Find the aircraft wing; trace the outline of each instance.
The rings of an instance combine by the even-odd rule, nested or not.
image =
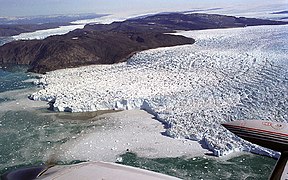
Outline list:
[[[221,124],[226,128],[240,137],[246,140],[264,147],[277,151],[281,152],[281,155],[277,162],[277,163],[269,180],[288,180],[288,123],[274,122],[258,120],[240,120],[238,121],[234,121]]]

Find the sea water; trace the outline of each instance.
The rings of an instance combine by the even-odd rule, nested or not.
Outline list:
[[[119,163],[123,164],[166,174],[184,179],[232,179],[237,180],[244,179],[248,180],[257,179],[267,179],[272,171],[275,160],[267,157],[249,154],[243,154],[243,155],[227,159],[224,160],[206,157],[202,157],[186,158],[182,157],[174,158],[161,158],[151,159],[147,158],[139,157],[135,154],[131,153],[127,153],[121,156],[123,160]]]
[[[83,121],[83,117],[79,116],[79,117],[68,114],[56,114],[47,112],[44,110],[39,110],[37,111],[8,111],[0,114],[0,166],[0,174],[8,170],[29,165],[39,165],[50,159],[51,162],[51,157],[60,152],[59,145],[77,137],[81,133],[96,126],[96,124],[91,121]],[[90,118],[98,114],[90,116]],[[64,163],[59,160],[59,163]],[[69,163],[71,162],[64,162]]]
[[[82,133],[89,133],[96,126],[101,126],[94,118],[94,116],[87,118],[80,117],[75,119],[66,114],[60,118],[57,114],[41,109],[37,109],[33,111],[9,111],[0,113],[0,174],[12,169],[19,167],[42,164],[53,158],[53,154],[61,153],[60,145],[75,138]],[[224,160],[213,158],[208,156],[192,158],[183,157],[175,158],[166,158],[156,159],[142,158],[132,153],[127,153],[122,156],[121,163],[172,175],[186,179],[267,179],[275,164],[276,160],[267,157],[249,154],[242,155]],[[5,92],[34,86],[34,84],[24,81],[32,77],[20,68],[16,67],[8,68],[2,67],[0,74],[1,92]],[[287,60],[279,55],[279,59],[273,65],[282,69],[283,81],[287,83]],[[273,52],[282,51],[287,51],[283,38],[287,34],[283,34],[282,37],[269,36],[281,44],[275,45],[271,44],[271,49],[275,48]],[[2,98],[0,93],[0,108],[5,105],[5,101],[13,101],[13,97],[8,99]],[[64,162],[57,158],[55,163],[64,164],[75,163],[73,162]],[[285,112],[283,118],[288,117]],[[75,161],[81,161],[81,159],[75,159]]]
[[[34,78],[37,78],[37,76],[32,74],[26,73],[28,67],[23,65],[23,66],[17,65],[19,66],[5,65],[4,66],[0,68],[0,93],[2,92],[9,91],[17,89],[22,89],[31,87],[36,86],[31,83],[32,82],[26,81],[26,80]],[[1,99],[0,101],[1,103]]]
[[[30,88],[35,86],[31,81],[25,81],[32,78],[39,78],[35,75],[31,75],[33,74],[26,73],[27,69],[27,66],[8,66],[8,65],[0,68],[0,93],[13,90],[20,89]],[[0,94],[0,105],[2,102],[6,102],[10,100],[13,100],[13,97],[1,96]]]
[[[75,158],[75,161],[65,162],[60,159],[53,160],[53,155],[61,153],[60,145],[77,137],[79,134],[91,131],[96,126],[102,126],[92,119],[97,115],[72,115],[68,113],[56,114],[43,109],[32,111],[9,111],[0,113],[0,174],[21,167],[39,165],[50,161],[54,161],[58,164],[69,164],[81,161]],[[142,158],[132,153],[127,153],[122,156],[121,163],[132,166],[150,170],[175,176],[186,179],[267,179],[275,163],[275,159],[261,156],[248,154],[226,160],[221,160],[209,157],[204,157],[188,158],[184,157],[174,158],[160,158],[156,159]],[[20,79],[24,77],[22,73],[13,71],[12,74]],[[11,86],[18,90],[20,86]],[[5,91],[14,89],[10,87]],[[26,85],[28,87],[33,85]]]
[[[9,111],[1,114],[0,129],[0,174],[21,167],[40,165],[51,161],[58,164],[73,164],[81,161],[81,159],[77,159],[68,162],[52,158],[61,152],[60,145],[77,137],[81,134],[86,133],[92,130],[97,126],[102,126],[95,121],[91,119],[95,116],[87,117],[88,116],[73,117],[68,113],[56,114],[59,118],[55,118],[55,113],[50,113],[42,110],[40,111]],[[185,157],[171,158],[160,158],[154,159],[139,157],[135,154],[131,153],[127,153],[122,155],[119,163],[150,170],[174,176],[185,179],[267,179],[271,172],[276,161],[274,159],[258,155],[248,154],[222,160],[218,158],[206,156],[190,158]]]
[[[44,109],[29,111],[9,111],[0,113],[0,174],[21,167],[33,166],[43,164],[49,161],[54,161],[58,164],[69,164],[81,161],[77,159],[71,162],[65,162],[60,159],[53,159],[53,155],[61,152],[60,145],[77,137],[79,134],[91,131],[97,126],[101,126],[94,117],[99,114],[88,113],[84,114],[56,113],[50,112]],[[250,154],[244,155],[226,160],[221,160],[209,157],[204,157],[188,158],[184,157],[174,158],[161,158],[157,159],[141,158],[132,153],[127,153],[122,155],[122,162],[120,163],[171,175],[186,179],[263,179],[267,179],[276,161],[271,158]],[[27,79],[27,75],[18,66],[16,71],[2,72],[4,74],[10,74],[9,76],[1,76],[1,82],[5,81],[5,77],[12,84],[5,83],[6,86],[2,86],[1,91],[9,91],[21,88],[27,88],[33,86],[33,84],[23,84],[22,79]],[[15,79],[15,81],[10,81],[13,76]]]

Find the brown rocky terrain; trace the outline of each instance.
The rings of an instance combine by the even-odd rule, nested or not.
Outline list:
[[[54,36],[47,38],[44,40],[22,41],[16,41],[6,44],[0,48],[0,63],[5,64],[27,64],[31,67],[30,71],[41,73],[62,68],[82,66],[82,65],[99,64],[110,64],[124,61],[135,52],[147,49],[161,47],[193,43],[195,40],[179,36],[157,33],[120,33],[111,31],[105,32],[83,31],[79,31],[76,33],[69,33],[64,36]]]
[[[97,64],[110,64],[124,61],[136,52],[153,48],[173,46],[178,45],[191,44],[195,42],[193,39],[175,35],[167,34],[176,30],[192,30],[220,28],[240,27],[262,25],[273,25],[288,24],[284,22],[247,18],[238,18],[231,16],[204,14],[187,14],[173,13],[171,14],[161,14],[135,19],[131,19],[121,22],[115,22],[108,25],[98,24],[90,25],[86,25],[84,29],[73,31],[64,35],[54,36],[49,37],[43,40],[38,40],[16,41],[6,44],[0,47],[0,64],[25,64],[30,66],[30,71],[39,73],[43,73],[54,70],[63,68],[76,67],[84,65]]]

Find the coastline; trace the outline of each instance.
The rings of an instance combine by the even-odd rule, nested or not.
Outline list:
[[[125,63],[110,65],[97,65],[53,71],[46,74],[38,83],[46,84],[45,88],[33,94],[31,98],[35,100],[54,101],[54,110],[59,111],[82,112],[113,109],[124,110],[141,109],[155,115],[157,119],[168,126],[164,134],[176,139],[180,138],[203,142],[217,156],[222,156],[236,151],[246,151],[276,157],[279,153],[250,144],[227,132],[220,124],[224,122],[243,118],[250,119],[256,118],[272,120],[274,110],[280,113],[279,118],[274,120],[282,121],[282,113],[284,117],[286,112],[274,106],[280,96],[285,99],[284,89],[286,79],[281,79],[283,70],[277,64],[283,63],[277,59],[280,54],[286,55],[282,51],[275,53],[271,47],[265,39],[267,31],[281,33],[287,26],[264,26],[262,27],[251,27],[235,29],[223,29],[224,35],[229,31],[229,36],[218,35],[215,39],[212,35],[222,30],[209,30],[191,32],[194,38],[199,33],[196,43],[192,45],[188,45],[154,49],[141,52],[134,55]],[[260,41],[258,36],[253,36],[250,31],[256,31],[264,39]],[[276,87],[271,79],[279,80],[280,84]],[[276,65],[269,66],[267,58]],[[267,90],[267,86],[273,88],[273,93]],[[257,98],[266,103],[259,105]],[[275,96],[276,100],[270,101],[270,96]],[[254,39],[253,47],[248,39]],[[191,36],[188,31],[185,35]],[[241,38],[244,34],[246,39]],[[266,77],[270,81],[265,81]]]
[[[47,102],[41,101],[31,101],[27,96],[40,88],[29,88],[18,90],[8,91],[0,93],[0,97],[12,97],[14,98],[0,104],[1,108],[0,112],[1,118],[0,128],[6,128],[3,133],[7,134],[3,138],[12,142],[11,146],[19,143],[18,138],[23,139],[23,147],[15,147],[10,155],[12,159],[8,157],[3,158],[4,162],[0,162],[0,174],[10,169],[21,166],[38,165],[39,161],[46,162],[52,159],[69,164],[77,160],[84,161],[98,161],[121,162],[123,153],[136,153],[138,157],[151,158],[164,158],[183,157],[187,158],[196,157],[204,157],[205,153],[209,153],[208,149],[203,149],[198,142],[182,139],[173,139],[162,134],[165,130],[164,125],[159,121],[154,119],[154,116],[142,110],[121,111],[117,112],[113,111],[102,111],[78,113],[68,113],[48,111],[48,106]],[[18,124],[11,127],[7,126],[10,120],[6,119],[13,115],[13,122]],[[5,144],[1,150],[1,157],[6,156],[7,150],[3,152]],[[17,138],[10,139],[10,133],[17,133]],[[51,131],[53,134],[46,134]],[[33,139],[39,136],[40,139]],[[40,153],[36,150],[41,149]]]
[[[28,98],[29,94],[37,92],[40,89],[38,88],[34,87],[32,88],[28,88],[24,89],[16,90],[1,92],[0,94],[0,98],[7,99],[7,101],[1,102],[0,105],[1,105],[0,112],[1,113],[9,111],[34,111],[38,109],[44,109],[49,107],[47,104],[47,102],[41,101],[33,101],[33,102],[29,99]]]
[[[168,174],[185,179],[243,179],[252,178],[267,179],[279,153],[245,142],[224,129],[220,123],[242,119],[258,119],[282,122],[287,121],[288,57],[288,46],[286,42],[288,35],[288,25],[262,26],[194,31],[176,31],[176,33],[166,33],[172,35],[179,35],[197,40],[193,45],[187,45],[138,51],[132,53],[117,64],[111,65],[90,65],[77,68],[71,68],[52,71],[39,78],[22,81],[38,83],[38,87],[0,92],[0,145],[0,175],[7,170],[52,162],[63,165],[73,164],[82,161],[109,161]],[[85,23],[112,23],[117,19],[126,20],[131,18],[111,15],[99,18],[72,22],[70,26],[25,33],[15,36],[21,39],[43,39],[50,35],[63,34],[77,28],[83,28]],[[217,8],[206,11],[211,13],[226,10]],[[70,36],[71,41],[78,41],[79,37]],[[250,12],[250,17],[258,14]],[[46,110],[50,106],[54,111]],[[245,7],[242,13],[248,11]]]
[[[108,110],[91,112],[77,113],[66,113],[56,112],[45,110],[50,106],[44,101],[33,101],[28,98],[28,95],[36,92],[40,89],[38,87],[25,89],[9,91],[0,93],[0,97],[3,98],[13,97],[14,98],[0,104],[1,108],[0,113],[2,114],[11,111],[26,111],[37,112],[38,115],[44,116],[48,116],[55,120],[59,120],[65,123],[65,121],[81,121],[85,122],[94,121],[102,125],[94,129],[90,130],[82,134],[78,137],[52,149],[58,151],[60,148],[60,156],[58,157],[62,161],[72,161],[76,159],[98,161],[107,161],[114,162],[119,161],[119,156],[127,152],[132,152],[141,157],[153,158],[176,157],[184,156],[187,157],[196,157],[211,153],[211,152],[204,148],[196,141],[192,141],[185,139],[175,139],[164,135],[165,130],[164,125],[160,121],[156,120],[154,116],[143,110],[128,110],[122,111]],[[48,159],[51,154],[49,153],[45,155]]]
[[[181,45],[188,45],[196,42],[192,37],[185,37],[181,35],[170,34],[176,30],[191,30],[214,29],[219,29],[237,27],[248,27],[262,25],[280,25],[287,24],[288,22],[276,21],[262,19],[239,17],[213,14],[191,13],[193,14],[170,13],[158,14],[137,19],[130,19],[120,22],[114,22],[110,24],[98,24],[74,25],[70,26],[79,26],[80,29],[74,30],[64,35],[50,36],[42,40],[20,41],[16,41],[8,43],[0,47],[0,58],[2,64],[8,63],[23,64],[29,65],[29,72],[44,73],[54,70],[95,64],[110,64],[119,63],[136,52],[163,47],[171,47]],[[49,32],[55,30],[57,35],[59,29],[38,31],[31,35],[33,38],[44,35],[53,35]],[[18,49],[20,53],[12,53]]]
[[[90,96],[99,90],[105,98],[108,94],[108,99],[103,99],[102,105],[97,107],[104,109],[112,109],[116,107],[123,110],[135,109],[131,111],[122,111],[117,113],[105,114],[98,117],[93,117],[91,122],[96,123],[95,128],[85,131],[81,131],[78,135],[69,136],[63,140],[54,140],[59,144],[52,148],[48,148],[43,151],[44,156],[43,161],[48,160],[56,154],[56,159],[68,164],[75,159],[86,160],[101,160],[115,162],[120,162],[124,159],[122,155],[128,152],[136,153],[139,157],[156,158],[174,157],[187,158],[191,158],[196,157],[212,159],[219,161],[225,161],[236,156],[242,155],[242,152],[229,151],[230,154],[219,158],[210,156],[212,152],[205,149],[196,141],[185,139],[185,130],[183,134],[167,134],[167,128],[178,119],[185,117],[183,112],[176,100],[180,100],[181,105],[185,105],[187,96],[183,96],[182,92],[187,85],[182,83],[179,89],[176,83],[181,83],[181,79],[187,77],[186,71],[185,67],[201,67],[199,62],[201,59],[191,64],[186,57],[189,65],[184,66],[168,59],[169,66],[161,70],[161,63],[156,64],[159,59],[169,56],[171,52],[180,58],[185,58],[185,54],[182,50],[187,50],[190,60],[194,57],[189,45],[170,48],[160,48],[135,54],[127,63],[123,63],[112,65],[89,66],[85,67],[54,71],[43,76],[39,81],[43,89],[18,90],[13,92],[5,93],[5,97],[22,97],[21,101],[17,100],[3,103],[8,105],[6,110],[24,110],[35,110],[39,109],[37,103],[44,109],[48,107],[47,102],[36,101],[32,101],[27,98],[28,93],[34,93],[34,97],[48,101],[56,97],[60,100],[62,98],[63,107],[67,107],[71,103],[75,108],[82,107],[83,112],[88,111],[85,106],[81,106],[95,100],[99,103],[99,99]],[[126,78],[135,77],[127,85],[133,88],[135,87],[136,94],[131,94],[132,91],[128,91],[127,97],[141,97],[138,92],[142,90],[149,93],[149,87],[151,91],[151,84],[147,83],[145,88],[141,87],[141,82],[137,83],[138,76],[143,80],[151,83],[151,79],[158,79],[153,73],[154,69],[164,74],[158,78],[162,81],[169,80],[162,77],[167,77],[171,72],[174,78],[175,83],[165,82],[169,88],[165,89],[165,84],[156,84],[155,88],[159,88],[156,92],[160,93],[158,97],[150,101],[151,96],[147,96],[144,100],[130,99],[121,99],[117,102],[109,105],[109,99],[120,84],[124,83],[123,92],[127,87],[124,80],[122,83],[122,73]],[[212,76],[200,69],[194,73],[204,72],[202,78],[193,80],[199,80],[201,87],[205,87],[205,83],[212,83],[217,82]],[[183,110],[190,113],[190,110],[198,106],[209,107],[207,103],[200,101],[195,101],[196,104],[187,107]],[[65,126],[65,122],[70,122],[65,118],[54,117],[57,112],[49,114],[60,121],[60,126]],[[256,70],[252,68],[258,68],[262,66],[261,61],[257,61],[258,65],[249,66],[251,73]],[[235,59],[246,56],[232,55],[226,52],[222,56],[226,55]],[[153,114],[158,115],[157,120],[153,119],[155,117],[143,111],[135,110],[141,108]],[[62,92],[64,87],[74,92],[73,97],[66,93],[69,91]],[[214,114],[206,114],[206,119],[215,118]],[[97,83],[89,80],[100,78],[99,81],[105,84]],[[253,60],[253,56],[247,59],[247,66]],[[55,137],[49,137],[47,142],[52,143]],[[146,60],[152,56],[155,58],[151,58],[150,64],[146,64]],[[204,64],[207,71],[213,66]],[[175,67],[179,70],[175,75],[172,71]],[[164,128],[162,124],[158,120],[163,121],[168,127]],[[71,81],[66,85],[62,78],[69,80]],[[127,72],[124,66],[128,66],[132,70]],[[88,83],[85,87],[77,81]],[[108,92],[103,86],[113,88]],[[95,84],[96,90],[89,94],[89,90],[93,90]],[[177,55],[177,50],[181,50],[182,55]],[[115,82],[108,80],[116,76]],[[158,102],[162,103],[162,107],[156,106]],[[148,74],[145,68],[152,69]],[[171,124],[167,123],[167,116],[170,120]],[[205,121],[203,125],[207,126],[209,122]],[[168,91],[171,86],[174,92]],[[78,92],[76,88],[80,88],[83,90]],[[169,95],[168,98],[164,96],[166,92]],[[172,104],[164,104],[171,100]],[[194,53],[199,57],[201,53]],[[192,88],[198,87],[195,83]],[[76,101],[69,102],[70,98]],[[178,73],[182,76],[175,77]],[[56,86],[59,82],[62,86]],[[118,67],[122,70],[120,74]],[[191,138],[198,138],[191,136],[187,136]],[[277,71],[272,71],[277,75]],[[99,74],[101,75],[93,75],[93,73]],[[137,67],[137,70],[131,67]],[[180,121],[180,124],[186,121]],[[49,126],[43,126],[44,129]],[[174,128],[180,128],[175,125]],[[139,136],[142,138],[135,139]],[[244,72],[240,70],[240,74]],[[168,114],[172,112],[175,114]],[[157,141],[150,141],[154,139]]]
[[[28,99],[28,95],[37,91],[40,88],[30,88],[18,90],[8,91],[0,93],[0,96],[4,98],[9,97],[14,97],[14,99],[0,103],[1,107],[0,114],[4,113],[8,111],[37,111],[39,115],[45,116],[64,121],[88,121],[93,119],[101,124],[105,124],[99,129],[87,132],[76,139],[75,139],[63,144],[57,148],[61,149],[61,155],[57,158],[68,162],[76,159],[98,161],[108,161],[112,162],[121,161],[120,155],[129,152],[136,153],[139,157],[154,158],[183,157],[189,158],[206,156],[207,155],[211,157],[211,152],[205,146],[196,141],[192,141],[187,139],[177,139],[169,137],[165,135],[165,125],[158,120],[156,120],[154,116],[143,110],[126,110],[122,111],[108,110],[92,112],[70,113],[63,113],[55,111],[45,111],[49,107],[46,101],[33,101]],[[236,152],[220,158],[221,159],[230,158],[242,155],[242,152]],[[51,154],[49,153],[45,155],[48,159]],[[84,153],[87,149],[89,153]],[[102,144],[99,146],[98,142]]]

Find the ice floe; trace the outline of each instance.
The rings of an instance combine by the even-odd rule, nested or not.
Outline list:
[[[221,122],[242,119],[258,119],[278,121],[288,121],[288,78],[288,57],[287,38],[288,26],[262,26],[256,27],[180,32],[180,34],[197,39],[195,44],[149,50],[138,53],[124,63],[109,65],[97,65],[53,71],[48,73],[41,78],[38,83],[44,88],[31,95],[30,99],[49,101],[53,102],[55,111],[63,111],[80,112],[110,109],[143,109],[157,117],[157,119],[167,124],[166,135],[176,138],[195,140],[205,144],[215,155],[220,156],[236,151],[248,151],[277,157],[277,153],[249,143],[240,139],[220,126]]]

